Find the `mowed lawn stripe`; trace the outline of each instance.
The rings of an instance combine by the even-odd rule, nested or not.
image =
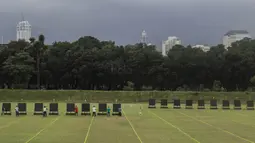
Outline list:
[[[255,118],[255,113],[254,115],[252,111],[246,111],[244,112],[238,112],[236,113],[237,115],[245,118],[246,116],[246,118],[249,117],[248,119],[250,119],[254,120]]]
[[[237,124],[241,124],[242,125],[251,127],[255,128],[255,125],[253,124],[249,124],[241,122],[234,120],[230,120],[233,122]]]
[[[88,130],[86,134],[86,136],[84,140],[84,143],[88,143],[87,142],[89,135],[91,127],[95,117],[93,116],[89,125]]]
[[[124,110],[122,110],[123,112],[123,114],[126,119],[129,123],[129,124],[131,127],[133,131],[137,137],[140,143],[144,143],[143,142],[138,134],[133,126],[133,124],[131,122],[128,118]]]
[[[240,113],[237,112],[236,114],[240,116],[247,117],[248,117],[248,115]]]
[[[17,120],[9,122],[5,125],[1,125],[0,127],[0,131],[3,129],[8,128],[17,123],[21,123],[19,122],[27,118],[27,116],[23,117],[19,117],[15,119]],[[6,122],[5,121],[5,123],[6,123]]]
[[[0,126],[0,130],[6,128],[10,127],[15,124],[20,122],[22,120],[26,118],[27,117],[22,117],[24,118],[19,118],[15,121],[12,121],[6,124],[7,125]]]
[[[57,121],[58,121],[60,117],[57,117],[56,119],[52,121],[52,122],[42,129],[29,139],[24,143],[29,143],[31,141],[41,133],[46,129],[51,126]]]
[[[247,139],[254,142],[255,141],[254,132],[253,134],[254,128],[255,126],[253,116],[252,118],[253,112],[248,111],[234,110],[218,110],[220,111],[211,112],[207,112],[204,114],[209,114],[213,113],[214,115],[215,113],[218,115],[215,115],[211,118],[205,119],[196,117],[198,118],[196,119],[200,119],[210,124],[215,125],[223,129],[241,137],[245,139]],[[238,115],[238,113],[240,113],[247,116]],[[183,112],[189,115],[188,112]],[[192,113],[191,116],[193,117]]]
[[[250,140],[237,135],[231,132],[220,128],[206,122],[202,120],[196,119],[198,118],[193,117],[181,112],[177,111],[175,111],[182,115],[194,120],[202,123],[207,125],[211,127],[219,130],[235,137],[247,142],[251,143],[255,143],[255,142]]]
[[[167,121],[158,115],[150,111],[147,111],[153,115],[167,124],[176,129],[183,134],[189,138],[193,141],[197,143],[201,143],[200,142],[187,133],[185,132],[175,125],[174,125],[171,123]]]

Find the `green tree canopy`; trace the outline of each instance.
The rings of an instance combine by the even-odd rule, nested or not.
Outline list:
[[[30,38],[30,42],[20,41],[12,41],[6,46],[0,47],[0,85],[8,84],[10,88],[12,84],[28,84],[28,88],[38,88],[42,86],[48,89],[71,89],[102,90],[120,90],[127,89],[132,82],[132,90],[142,90],[145,88],[151,90],[175,90],[179,89],[192,90],[201,90],[206,89],[219,91],[222,87],[228,91],[245,90],[254,84],[253,78],[255,74],[255,40],[249,39],[244,39],[234,43],[226,50],[223,45],[213,46],[207,53],[201,49],[188,46],[177,45],[168,51],[167,56],[162,56],[154,45],[145,45],[140,43],[124,45],[116,45],[114,41],[103,41],[91,36],[84,36],[73,42],[61,41],[57,41],[50,45],[44,45],[45,38],[44,35],[39,35],[38,38]]]

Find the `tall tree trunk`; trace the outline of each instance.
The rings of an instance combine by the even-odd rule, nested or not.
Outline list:
[[[40,59],[38,51],[37,54],[37,89],[40,89]]]

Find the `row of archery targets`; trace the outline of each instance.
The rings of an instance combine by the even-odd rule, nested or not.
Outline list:
[[[48,105],[41,103],[34,103],[34,115],[42,115],[44,106],[49,107],[48,114],[51,115],[59,115],[60,113],[59,108],[59,104],[57,103],[49,103]],[[91,104],[89,103],[82,103],[80,108],[81,110],[80,114],[83,115],[91,115]],[[12,113],[12,108],[11,103],[2,103],[2,115],[11,115]],[[107,113],[107,103],[97,103],[98,107],[95,107],[98,109],[97,114],[98,115],[106,115]],[[66,115],[75,115],[75,108],[76,104],[74,103],[66,103]],[[19,109],[19,114],[22,115],[27,115],[27,104],[25,103],[18,103],[17,105]],[[119,108],[121,108],[121,104],[119,103],[115,103],[117,104],[111,104],[113,108],[112,109],[112,115],[118,115],[119,113]]]
[[[192,109],[196,107],[198,109],[206,109],[208,106],[205,106],[208,104],[205,104],[205,100],[199,100],[195,101],[191,100],[185,100],[184,103],[185,109]],[[209,101],[209,109],[220,109],[218,108],[227,109],[231,109],[230,101],[228,100],[222,100],[221,104],[217,104],[219,103],[218,100],[214,99],[213,99]],[[252,100],[246,101],[246,103],[244,104],[241,103],[241,100],[234,100],[233,103],[233,109],[235,109],[239,110],[243,109],[243,106],[241,105],[245,105],[245,109],[250,110],[254,110],[254,101]],[[179,99],[175,99],[174,101],[173,99],[173,103],[172,107],[175,109],[180,109],[182,108],[181,104],[181,100]],[[168,103],[169,103],[167,99],[161,99],[160,106],[160,108],[169,108]],[[148,108],[156,108],[156,99],[149,99],[149,104]]]

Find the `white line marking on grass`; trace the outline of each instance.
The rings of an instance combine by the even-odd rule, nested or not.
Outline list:
[[[54,124],[60,117],[57,117],[56,119],[49,124],[44,128],[42,129],[38,132],[32,137],[24,143],[28,143],[36,137],[46,129]]]
[[[233,120],[231,120],[232,122],[243,125],[248,125],[255,128],[255,125],[251,124],[247,124],[243,123]]]
[[[129,124],[137,137],[140,142],[141,143],[143,143],[140,137],[136,131],[132,124],[126,115],[126,112],[125,114],[124,110],[122,110],[123,112],[123,114],[128,122],[129,122]]]
[[[248,115],[240,113],[235,113],[238,115],[247,117]]]
[[[9,127],[14,124],[20,122],[18,121],[13,121],[11,122],[6,125],[0,126],[0,130],[1,129]]]
[[[252,141],[245,138],[239,136],[233,133],[228,131],[215,126],[210,124],[206,122],[193,117],[181,112],[176,111],[178,112],[178,113],[190,118],[197,121],[205,124],[211,127],[219,130],[226,133],[231,135],[235,137],[250,143],[255,143],[255,142]]]
[[[90,131],[94,118],[94,116],[93,116],[90,123],[86,136],[84,140],[84,143],[86,143],[87,142]]]
[[[22,118],[19,118],[18,120],[10,122],[11,123],[7,123],[7,125],[1,126],[0,125],[0,129],[7,128],[16,123],[18,123],[22,120],[26,118],[26,117]]]
[[[164,119],[156,114],[150,111],[147,112],[149,112],[164,122],[169,125],[176,129],[180,132],[188,137],[192,140],[197,143],[201,143],[200,142],[187,133],[182,130],[176,126],[169,122]]]

